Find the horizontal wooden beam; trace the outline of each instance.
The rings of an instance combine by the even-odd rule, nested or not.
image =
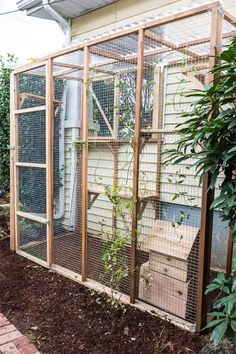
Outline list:
[[[193,65],[199,62],[204,61],[209,59],[209,55],[207,54],[208,55],[204,55],[200,56],[198,60],[195,60],[191,58],[189,58],[185,60],[184,61],[184,66],[183,64],[183,60],[179,59],[174,60],[169,62],[168,65],[168,67],[178,66],[183,67],[188,64]]]
[[[175,50],[185,54],[196,59],[200,56],[188,49],[184,48],[179,48],[179,46],[164,38],[149,30],[147,31],[145,31],[145,37],[146,37],[152,40],[157,43],[159,43],[166,46],[168,48],[172,48],[170,49]]]
[[[22,93],[21,93],[18,95],[21,99],[25,98],[29,98],[36,99],[40,101],[45,101],[46,99],[46,97],[38,95],[28,93],[24,92]],[[62,100],[54,99],[54,103],[63,103],[63,101]]]
[[[25,218],[31,220],[36,221],[41,223],[46,224],[48,223],[47,219],[32,213],[25,212],[19,211],[17,211],[17,216]]]
[[[44,111],[46,110],[46,106],[44,104],[43,106],[31,107],[30,108],[18,109],[14,111],[14,114],[19,115],[17,114],[30,113],[40,111]]]
[[[211,37],[209,36],[205,37],[203,37],[198,39],[187,41],[180,44],[179,44],[178,48],[181,49],[181,48],[190,47],[205,43],[209,42],[210,44]],[[236,30],[234,31],[227,32],[222,34],[222,38],[228,38],[236,36]]]
[[[178,134],[178,130],[174,129],[141,129],[141,133],[144,134],[149,134],[147,133],[154,134],[152,133],[159,134],[164,134],[162,133],[169,134]]]
[[[48,268],[47,262],[37,257],[30,254],[23,250],[17,250],[19,251],[15,252],[21,256],[25,257],[25,258],[42,266]]]
[[[17,162],[14,164],[18,167],[23,167],[38,168],[46,168],[46,164],[35,163],[21,162]]]
[[[223,10],[223,16],[225,20],[232,24],[235,24],[236,22],[236,17],[232,15],[232,14],[225,10]]]
[[[78,70],[76,69],[68,69],[63,71],[57,72],[53,74],[54,78],[59,77],[63,77],[65,75],[72,74],[70,73],[78,72]]]
[[[62,76],[78,71],[83,71],[84,67],[68,63],[60,62],[54,61],[54,65],[57,66],[68,68],[70,69],[68,71],[60,72],[56,72],[54,73],[54,77],[58,77]],[[99,68],[100,66],[112,64],[113,62],[117,62],[118,59],[114,59],[116,60],[112,60],[112,62],[108,62],[104,63],[101,65],[99,63],[95,66]],[[113,55],[113,53],[106,51],[102,53],[104,53],[104,56],[109,56]],[[100,70],[100,73],[111,74],[113,73],[105,70]],[[92,71],[93,66],[90,66],[90,67]],[[97,48],[95,54],[100,55],[98,54],[97,53]],[[101,52],[100,50],[99,52]]]
[[[114,142],[117,140],[113,137],[108,137],[96,136],[92,136],[88,138],[88,141],[92,143],[95,142]]]
[[[137,53],[136,56],[134,58],[123,55],[122,55],[109,51],[96,47],[90,47],[90,52],[96,55],[116,60],[118,62],[123,62],[135,65],[136,67],[137,63]],[[144,67],[149,67],[149,65],[148,63],[144,63]],[[109,63],[106,64],[109,65]]]
[[[38,59],[30,63],[28,63],[15,69],[14,68],[13,74],[20,74],[22,73],[27,74],[27,71],[39,68],[43,66],[45,68],[47,57],[43,57],[45,58]]]
[[[56,66],[60,67],[73,69],[78,70],[83,70],[83,65],[78,65],[70,63],[61,62],[55,61],[53,61],[53,65]]]

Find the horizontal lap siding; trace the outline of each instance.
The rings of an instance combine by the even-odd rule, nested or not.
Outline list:
[[[100,150],[94,149],[89,149],[88,174],[88,185],[92,190],[101,189],[100,183],[111,186],[113,183],[113,174],[114,158],[110,149],[106,145],[99,149],[100,143],[96,147]],[[97,234],[101,233],[102,226],[108,230],[112,225],[112,204],[106,196],[102,192],[88,211],[88,229]],[[133,167],[133,152],[131,146],[127,144],[119,146],[118,161],[119,159],[118,172],[118,177],[119,185],[122,186],[122,190],[132,187],[132,181],[133,175],[132,171]],[[140,168],[140,172],[145,174],[147,181],[147,186],[149,190],[155,191],[156,167],[156,161],[155,150],[152,144],[148,144],[145,148],[145,152],[150,150],[150,156],[146,153],[141,156]],[[154,212],[153,208],[147,208],[143,214],[142,225],[142,236],[147,236],[150,231],[150,225],[154,219]],[[124,227],[123,222],[117,219],[117,228],[122,231]],[[124,209],[125,214],[130,222],[129,224],[131,233],[131,217],[129,212]],[[123,199],[124,203],[128,203],[131,199]],[[150,159],[152,161],[152,165],[150,168]],[[142,184],[140,186],[141,189]]]
[[[88,165],[88,188],[94,190],[101,190],[102,188],[101,184],[106,185],[113,185],[113,156],[111,151],[108,146],[103,146],[99,143],[95,148],[89,146]],[[103,226],[104,230],[109,229],[112,225],[112,206],[108,198],[102,193],[101,193],[88,211],[87,220],[87,226],[89,231],[96,234],[100,234],[102,230],[102,224]]]
[[[161,166],[161,192],[160,199],[165,202],[191,206],[196,205],[199,207],[201,206],[201,188],[199,185],[199,178],[195,177],[195,168],[193,165],[195,162],[192,158],[177,165]],[[202,89],[202,85],[192,74],[184,72],[186,68],[182,68],[183,73],[176,67],[167,69],[165,96],[164,125],[164,129],[175,129],[176,125],[180,123],[183,123],[186,118],[180,117],[180,113],[189,111],[193,98],[191,97],[186,97],[186,94],[193,89]],[[165,134],[163,138],[162,151],[163,155],[162,160],[163,162],[168,156],[165,151],[176,148],[176,144],[179,139],[178,135]],[[179,176],[184,175],[185,177]]]

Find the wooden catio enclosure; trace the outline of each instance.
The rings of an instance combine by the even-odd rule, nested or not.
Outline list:
[[[154,309],[160,309],[177,322],[187,324],[195,324],[198,331],[205,322],[208,303],[204,295],[205,287],[212,273],[218,269],[229,270],[232,254],[232,243],[225,224],[220,221],[218,214],[209,208],[214,194],[208,191],[208,177],[201,188],[195,176],[194,161],[184,162],[177,165],[166,164],[166,151],[174,147],[178,138],[176,124],[183,121],[179,114],[190,109],[192,98],[185,96],[190,90],[202,88],[215,79],[208,71],[216,62],[222,45],[227,45],[235,32],[232,16],[223,10],[218,2],[207,5],[136,24],[63,50],[15,70],[12,75],[11,90],[11,247],[18,253],[40,264],[93,287],[107,291],[131,302]]]

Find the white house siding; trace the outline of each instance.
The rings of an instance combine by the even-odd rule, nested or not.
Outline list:
[[[188,6],[193,6],[193,4],[193,0],[120,0],[105,7],[92,11],[91,12],[72,19],[72,38],[73,40],[90,37],[91,35],[95,35],[99,33],[104,33],[105,31],[120,27],[152,16],[157,14],[161,14],[188,8]],[[236,7],[235,0],[221,0],[220,2],[223,8],[236,16]],[[206,3],[206,0],[195,0],[194,4],[196,7]]]

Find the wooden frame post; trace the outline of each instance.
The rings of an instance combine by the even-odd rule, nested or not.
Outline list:
[[[164,94],[166,82],[165,77],[166,70],[164,65],[155,68],[154,74],[154,80],[156,84],[154,88],[153,97],[154,101],[153,106],[153,119],[152,126],[154,130],[159,130],[163,128],[164,111],[165,99]],[[157,204],[155,208],[155,219],[160,219],[161,213],[160,195],[161,189],[161,176],[162,144],[163,136],[162,132],[157,134],[153,134],[152,137],[157,140],[157,151],[156,186]]]
[[[132,223],[131,246],[131,281],[130,302],[133,303],[135,302],[136,294],[136,275],[137,271],[136,267],[137,251],[137,229],[138,223],[139,201],[139,176],[140,142],[141,119],[142,101],[142,87],[143,75],[144,53],[144,41],[145,37],[144,30],[140,29],[138,33],[138,51],[137,74],[136,99],[135,112],[135,119],[134,142],[134,154],[133,177],[133,194],[132,198],[133,202],[132,217]]]
[[[114,135],[114,139],[117,140],[119,139],[119,125],[120,103],[120,76],[117,74],[116,73],[114,80],[114,123],[113,127]]]
[[[15,137],[15,119],[16,119],[14,111],[18,108],[16,107],[17,99],[17,90],[16,79],[15,75],[11,72],[10,81],[10,249],[14,251],[16,250],[16,227],[15,204],[15,175],[14,171],[15,167],[15,144],[16,146]]]
[[[19,219],[17,213],[19,210],[19,168],[17,165],[17,163],[19,159],[19,150],[18,127],[18,121],[19,117],[16,111],[18,107],[19,100],[18,99],[18,75],[14,75],[13,86],[12,91],[13,89],[14,105],[15,109],[14,114],[12,111],[12,120],[14,135],[13,133],[14,145],[14,153],[13,170],[14,188],[14,192],[13,196],[14,200],[14,216],[15,224],[14,228],[15,236],[15,252],[19,251],[20,247],[20,238],[19,223]]]
[[[212,240],[213,214],[213,209],[211,209],[211,205],[214,199],[214,190],[210,189],[209,188],[211,181],[211,175],[209,172],[204,179],[202,190],[201,226],[200,230],[199,251],[199,263],[198,292],[197,303],[196,326],[196,331],[200,332],[207,322],[208,300],[207,296],[205,294],[206,287],[209,282],[210,276],[211,248]],[[210,47],[209,70],[219,61],[218,56],[221,50],[222,36],[222,26],[223,20],[221,8],[219,4],[212,9],[211,24],[211,38]],[[208,82],[213,84],[216,78],[214,74],[209,74]]]
[[[89,60],[90,62],[89,53],[89,47],[85,45],[84,50],[84,65],[83,88],[82,115],[82,139],[84,143],[82,150],[82,281],[86,282],[87,278],[87,220],[88,198],[88,133],[89,99]]]
[[[47,106],[46,115],[46,167],[47,189],[47,262],[49,269],[54,262],[55,264],[55,255],[54,232],[54,211],[53,202],[54,198],[53,187],[53,172],[54,168],[53,153],[54,131],[54,90],[53,67],[53,59],[49,58],[46,65],[46,102]]]
[[[115,142],[114,142],[111,147],[112,149],[110,150],[112,150],[114,165],[113,163],[114,168],[113,179],[113,185],[116,189],[118,185],[119,161],[119,143]],[[113,230],[117,228],[117,218],[115,208],[113,205],[112,216],[112,228]]]

